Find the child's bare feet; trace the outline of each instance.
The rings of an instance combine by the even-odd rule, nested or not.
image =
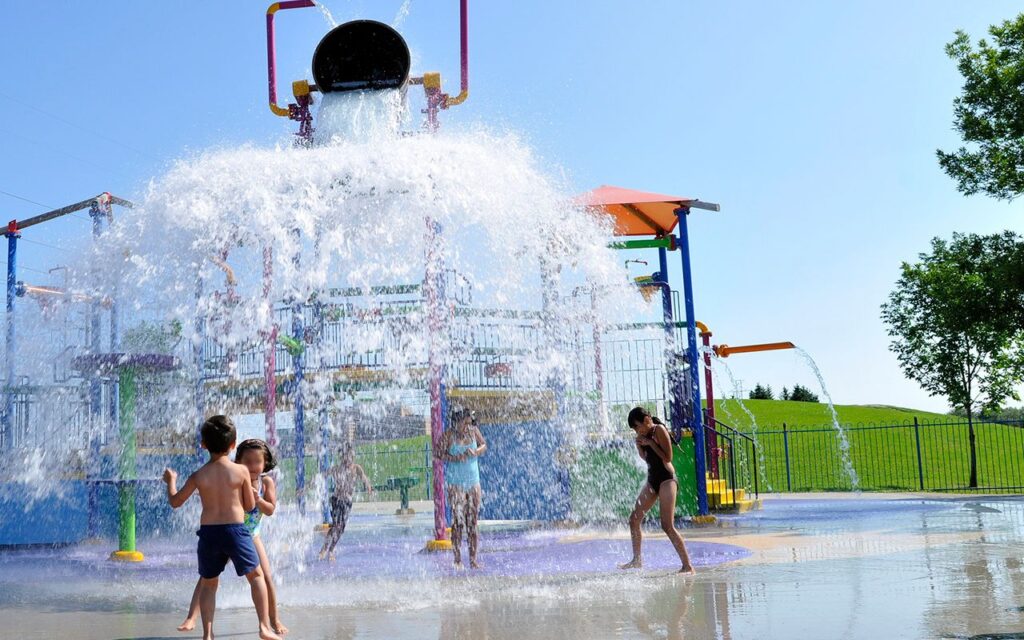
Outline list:
[[[483,565],[476,560],[474,559],[470,561],[470,567],[473,569],[482,569]]]
[[[618,566],[621,570],[637,569],[642,568],[642,560],[638,559],[634,559],[629,562]]]
[[[272,621],[271,626],[276,633],[280,635],[284,635],[289,633],[289,629],[279,621]]]
[[[177,630],[181,632],[185,632],[194,630],[196,622],[197,621],[193,618],[190,617],[185,619],[185,621],[178,626]]]
[[[681,567],[679,574],[694,575],[695,571],[694,567],[689,565]]]
[[[336,562],[336,556],[334,552],[332,552],[328,554],[328,561],[332,564]]]
[[[260,640],[282,640],[280,636],[275,633],[269,626],[265,626],[261,624],[260,627],[259,636]]]
[[[464,565],[462,564],[461,560],[458,560],[453,563],[453,567],[457,570],[462,570],[464,569]]]
[[[319,553],[318,558],[321,562],[327,558],[328,553],[326,549],[322,549]]]

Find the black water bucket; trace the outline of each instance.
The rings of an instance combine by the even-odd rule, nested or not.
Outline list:
[[[373,20],[357,20],[340,25],[330,31],[321,41],[315,51],[312,62],[313,78],[322,93],[368,90],[398,89],[404,87],[409,77],[411,59],[408,47],[401,35],[388,25]]]

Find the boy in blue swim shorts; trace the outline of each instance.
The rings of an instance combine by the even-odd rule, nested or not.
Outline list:
[[[252,536],[244,525],[245,513],[255,507],[255,495],[251,487],[249,470],[244,466],[231,461],[228,454],[235,447],[236,431],[230,418],[218,415],[210,418],[201,427],[202,446],[210,453],[210,460],[188,478],[179,492],[176,488],[177,474],[171,469],[165,469],[164,474],[169,502],[173,509],[180,507],[197,490],[202,504],[202,510],[197,551],[200,580],[200,613],[202,618],[204,639],[212,639],[216,594],[220,576],[230,558],[238,575],[245,575],[251,586],[252,597],[259,621],[259,637],[263,640],[281,640],[270,626],[267,588]]]

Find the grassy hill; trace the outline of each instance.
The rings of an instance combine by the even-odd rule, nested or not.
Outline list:
[[[736,473],[740,485],[752,486],[755,467],[761,491],[812,491],[847,490],[854,487],[843,457],[851,462],[861,490],[957,490],[965,488],[968,476],[967,425],[955,416],[882,405],[840,405],[835,408],[849,447],[846,456],[826,404],[767,400],[717,400],[716,407],[717,419],[747,435],[756,435],[757,453],[746,439],[734,436]],[[1024,452],[1024,427],[1013,425],[980,422],[976,424],[979,459],[979,485],[992,488],[1024,486],[1024,466],[1013,452]],[[427,436],[359,445],[356,456],[375,483],[392,476],[415,476],[421,481],[411,492],[413,499],[426,498],[430,462]],[[294,462],[285,459],[284,490],[288,491]],[[307,478],[312,478],[317,471],[314,457],[307,458]],[[386,492],[380,497],[397,500],[397,492]]]
[[[757,439],[756,456],[748,439],[733,438],[739,484],[750,486],[756,465],[759,488],[780,491],[847,490],[856,487],[865,490],[961,490],[967,488],[969,475],[968,428],[963,418],[896,407],[872,405],[835,406],[843,437],[833,427],[831,414],[825,404],[766,400],[716,401],[716,418],[728,425]],[[1024,429],[1022,425],[980,421],[975,424],[977,443],[979,489],[1000,490],[1023,486],[1024,472],[1018,460],[1024,448]]]
[[[759,429],[781,429],[784,422],[788,428],[815,427],[832,424],[832,416],[826,404],[775,400],[743,400],[742,405],[736,400],[715,400],[716,419],[744,432],[751,427],[751,419],[743,409],[743,406],[752,413]],[[916,417],[921,421],[938,421],[949,419],[947,415],[904,408],[879,405],[835,405],[840,424],[860,424],[895,425],[910,422]]]

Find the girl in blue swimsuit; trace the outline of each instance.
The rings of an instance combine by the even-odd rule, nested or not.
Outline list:
[[[276,467],[276,461],[268,445],[262,439],[247,439],[236,447],[235,462],[248,468],[253,491],[256,497],[256,507],[244,515],[244,525],[252,536],[267,585],[270,623],[274,631],[279,634],[284,634],[289,631],[279,620],[275,586],[272,580],[270,563],[260,535],[263,516],[272,516],[276,509],[276,486],[273,479],[267,474]],[[178,630],[183,631],[192,630],[199,615],[199,585],[197,584],[188,615]]]
[[[487,451],[487,444],[475,421],[473,413],[463,410],[453,412],[450,428],[445,432],[440,450],[434,455],[446,462],[445,479],[448,499],[452,516],[452,539],[455,567],[462,568],[461,540],[464,531],[467,536],[471,569],[481,568],[477,555],[479,543],[478,522],[481,494],[478,458]]]

